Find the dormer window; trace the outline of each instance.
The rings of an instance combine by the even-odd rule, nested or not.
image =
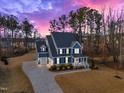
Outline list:
[[[45,51],[45,48],[42,48],[42,51]]]
[[[46,51],[46,46],[44,45],[43,44],[40,48],[42,52]]]
[[[79,54],[79,48],[75,48],[74,51],[75,54]]]

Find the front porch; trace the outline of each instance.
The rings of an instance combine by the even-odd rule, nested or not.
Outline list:
[[[89,57],[75,57],[73,58],[74,62],[73,60],[73,66],[82,66],[86,69],[89,69],[88,58]]]

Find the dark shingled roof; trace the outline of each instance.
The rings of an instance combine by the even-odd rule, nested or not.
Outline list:
[[[77,41],[76,36],[76,34],[68,32],[53,32],[50,34],[52,34],[56,44],[58,48],[69,47],[71,46],[72,42]]]
[[[46,45],[45,41],[40,39],[38,40],[36,40],[36,46],[38,54],[40,51],[41,53],[41,48],[39,48],[43,45]]]
[[[53,57],[57,56],[57,54],[53,41],[51,36],[47,36],[47,38],[50,49],[51,52]]]

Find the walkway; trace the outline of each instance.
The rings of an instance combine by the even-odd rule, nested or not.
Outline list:
[[[77,72],[84,71],[82,70],[70,71],[68,71],[64,72],[66,71],[60,72],[50,72],[45,66],[39,67],[34,63],[36,62],[24,62],[23,65],[23,70],[29,78],[32,84],[33,88],[35,92],[36,93],[63,93],[61,89],[56,82],[54,78],[55,78],[56,75],[68,73]]]

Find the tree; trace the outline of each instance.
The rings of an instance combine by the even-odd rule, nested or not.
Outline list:
[[[65,30],[68,24],[68,19],[66,15],[63,15],[59,17],[59,26],[61,31],[62,29],[62,32],[65,32]]]
[[[86,31],[82,31],[82,27],[84,27],[85,30],[86,21],[87,15],[87,14],[89,10],[89,8],[88,7],[84,7],[79,9],[76,11],[76,16],[78,23],[78,30],[79,42],[82,43],[82,36],[83,34],[81,33]]]
[[[76,17],[76,13],[72,11],[69,13],[69,22],[68,23],[72,29],[74,33],[76,33],[78,29],[78,21]]]
[[[16,17],[12,15],[11,15],[7,17],[7,22],[8,22],[7,26],[11,31],[12,32],[11,37],[13,40],[14,36],[14,32],[16,29],[18,25],[17,17]]]
[[[55,20],[51,20],[50,23],[49,21],[50,25],[49,31],[52,32],[56,32],[58,29],[58,24],[57,20],[53,19]]]
[[[30,23],[29,22],[27,19],[26,17],[22,23],[22,29],[25,34],[25,42],[26,52],[28,49],[28,39],[31,35],[33,27],[34,28],[32,24]]]
[[[95,31],[95,36],[94,45],[95,43],[94,48],[95,54],[98,56],[99,55],[101,51],[100,50],[100,41],[101,33],[102,19],[102,15],[97,11],[94,12],[95,20],[95,26],[96,24]]]
[[[120,50],[119,52],[120,48],[121,42],[120,42],[122,38],[121,35],[123,32],[123,23],[124,25],[123,13],[119,14],[117,13],[119,12],[116,13],[112,11],[114,10],[110,9],[109,12],[107,19],[107,23],[108,31],[107,29],[108,36],[107,37],[108,39],[106,44],[108,51],[111,57],[112,55],[113,59],[114,64],[115,63],[119,63],[119,58],[118,58],[120,54]]]

